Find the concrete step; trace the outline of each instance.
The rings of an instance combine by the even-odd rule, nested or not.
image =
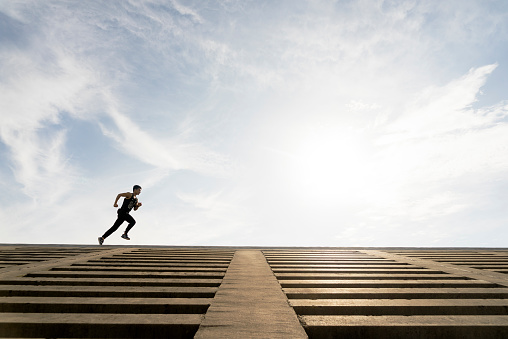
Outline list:
[[[124,255],[118,254],[120,255],[113,255],[108,257],[104,257],[104,259],[120,259],[124,260],[135,259],[157,260],[164,261],[179,261],[184,260],[182,261],[197,262],[195,261],[204,262],[228,262],[232,259],[229,257],[222,257],[204,256],[200,257],[184,256],[176,256],[172,255],[164,256],[156,256],[134,255]]]
[[[105,314],[69,313],[65,314],[55,313],[2,313],[0,319],[0,336],[16,338],[57,338],[175,338],[192,338],[196,332],[202,319],[202,315],[194,314]]]
[[[95,267],[99,266],[106,267],[120,267],[124,266],[133,267],[192,267],[202,267],[223,268],[227,269],[230,264],[221,264],[199,263],[182,263],[176,262],[167,264],[156,261],[152,263],[147,263],[132,261],[112,261],[108,262],[102,261],[96,261],[94,262],[90,261],[85,263],[78,263],[70,265],[72,267]]]
[[[48,260],[66,258],[76,256],[80,254],[92,253],[89,251],[86,252],[77,253],[59,254],[43,254],[39,255],[30,253],[22,254],[12,254],[0,256],[0,260],[5,261],[13,260],[32,261],[44,261]]]
[[[389,268],[385,269],[375,268],[345,268],[343,269],[272,269],[274,273],[339,273],[351,273],[374,274],[414,274],[439,274],[444,272],[440,272],[442,271],[423,268],[406,268],[402,269],[398,268]]]
[[[9,257],[4,257],[0,258],[0,262],[5,263],[9,263],[24,262],[22,263],[29,262],[38,262],[46,260],[46,258],[34,258],[30,257],[30,258],[22,256],[7,256]],[[60,258],[62,257],[58,257],[56,258]]]
[[[345,262],[323,263],[315,263],[313,262],[297,264],[299,263],[279,263],[275,264],[275,263],[269,264],[273,268],[300,268],[304,267],[309,268],[321,268],[325,267],[329,268],[338,267],[349,267],[358,265],[365,266],[367,265],[376,267],[381,266],[400,266],[405,267],[411,265],[407,263],[389,262],[383,262],[361,261],[356,261],[354,262]]]
[[[438,288],[434,289],[418,288],[346,288],[342,289],[330,288],[283,288],[284,291],[289,299],[503,299],[508,298],[508,288]]]
[[[436,262],[451,262],[449,263],[457,262],[461,263],[476,262],[482,263],[483,262],[504,262],[508,261],[508,258],[500,257],[469,257],[465,258],[443,257],[437,257],[417,256],[407,256],[409,257],[430,260],[432,260]]]
[[[390,299],[382,300],[350,299],[322,299],[318,300],[298,299],[291,299],[290,304],[299,315],[368,315],[372,316],[393,315],[402,315],[406,316],[421,315],[508,315],[508,300],[504,299],[428,299],[394,300]]]
[[[213,298],[149,298],[145,299],[139,298],[96,298],[92,297],[88,298],[64,297],[57,298],[51,297],[0,297],[0,312],[42,313],[108,313],[131,314],[205,314]]]
[[[457,262],[455,262],[452,264],[459,265],[469,266],[474,265],[502,265],[500,266],[506,265],[508,264],[508,260],[501,260],[499,261],[489,260],[487,261],[473,261],[467,262],[469,261],[461,262],[463,261]]]
[[[381,274],[375,273],[361,274],[363,273],[287,273],[275,273],[275,276],[279,279],[284,280],[293,279],[300,280],[309,279],[313,280],[322,279],[338,279],[342,280],[347,279],[358,279],[362,280],[366,279],[383,280],[381,279],[394,280],[399,280],[403,279],[412,280],[424,279],[426,280],[431,279],[444,280],[442,279],[459,280],[471,280],[462,276],[454,275],[444,273],[432,274],[423,273],[401,274],[392,274],[393,272]]]
[[[0,262],[0,265],[2,268],[17,265],[23,265],[28,264],[28,262],[18,261],[12,261],[10,262]],[[30,263],[32,263],[31,261]]]
[[[426,339],[431,338],[459,338],[463,339],[494,338],[508,338],[508,316],[481,316],[476,315],[472,316],[301,316],[300,319],[306,331],[310,338],[348,338],[352,339],[361,338],[391,339],[396,338]]]
[[[88,271],[101,272],[105,271],[110,272],[177,272],[225,272],[228,268],[202,267],[175,267],[171,266],[163,267],[147,267],[117,266],[83,266],[67,266],[65,267],[55,267],[50,270],[53,271],[73,271],[77,272],[82,271]]]
[[[378,264],[351,264],[349,265],[295,265],[291,266],[281,265],[271,265],[272,270],[277,272],[292,271],[332,271],[341,271],[344,269],[377,269],[381,270],[404,269],[404,270],[411,269],[417,269],[421,270],[425,268],[407,264],[394,264],[390,265]]]
[[[503,287],[496,284],[484,281],[474,280],[419,280],[415,281],[411,280],[377,280],[375,279],[363,280],[284,280],[280,279],[279,282],[283,288],[366,288],[488,288]]]
[[[86,261],[91,264],[99,263],[109,264],[107,263],[123,264],[127,265],[132,264],[158,264],[165,265],[163,264],[172,265],[178,265],[183,266],[184,264],[193,265],[229,265],[230,261],[228,260],[186,260],[184,259],[180,260],[176,259],[172,260],[160,259],[145,259],[141,258],[131,259],[113,259],[106,258],[102,259],[96,259]]]
[[[64,278],[124,278],[153,279],[157,278],[162,279],[177,279],[181,278],[188,279],[222,279],[225,273],[226,272],[106,272],[84,271],[79,272],[65,271],[46,271],[44,272],[35,272],[26,274],[25,276],[35,278],[43,277]]]
[[[0,296],[7,297],[16,296],[20,297],[24,296],[29,297],[34,297],[38,296],[47,297],[121,297],[144,298],[213,298],[217,289],[213,287],[143,287],[143,288],[123,286],[100,286],[39,286],[17,285],[0,285]]]
[[[386,262],[392,262],[394,261],[381,258],[377,259],[371,258],[364,260],[353,259],[349,260],[345,260],[341,258],[341,259],[320,260],[310,259],[306,260],[302,259],[296,259],[292,260],[288,259],[280,260],[271,260],[267,259],[267,261],[270,265],[285,264],[290,264],[288,263],[301,265],[312,264],[316,265],[319,264],[327,264],[325,265],[334,264],[339,264],[345,262],[355,263],[359,264],[364,262],[373,263],[377,262],[383,264]]]
[[[118,254],[113,254],[106,257],[111,258],[119,259],[126,258],[131,258],[135,259],[135,257],[141,258],[145,258],[159,260],[170,260],[174,259],[187,260],[216,260],[229,261],[233,259],[233,255],[209,254],[204,253],[199,255],[170,253],[164,254],[135,253],[120,253]]]
[[[137,251],[125,252],[124,255],[135,255],[158,256],[178,256],[176,255],[185,256],[195,256],[218,257],[225,257],[232,258],[234,255],[234,251],[215,251],[211,250],[195,251],[188,251],[180,250],[182,251],[174,250],[152,251],[147,251],[135,250]]]
[[[360,262],[364,261],[377,262],[389,262],[393,261],[392,259],[384,258],[373,256],[363,256],[347,257],[343,256],[329,257],[314,256],[316,257],[298,256],[289,257],[275,256],[265,256],[267,262],[272,263],[284,262],[291,263],[299,263],[316,262],[320,263],[341,262]]]
[[[508,269],[508,265],[486,265],[484,266],[472,265],[468,267],[475,268],[481,270],[490,270],[494,271],[499,270],[503,271]]]
[[[191,287],[218,287],[221,283],[222,279],[187,279],[183,278],[173,279],[134,279],[124,278],[120,279],[116,278],[46,278],[42,277],[38,278],[28,278],[24,278],[0,280],[0,285],[35,285],[44,286],[57,285],[80,286],[154,286],[172,286],[176,287],[180,286]]]

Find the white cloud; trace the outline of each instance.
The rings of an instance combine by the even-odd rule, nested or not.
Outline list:
[[[471,69],[465,76],[451,82],[445,86],[437,88],[429,88],[424,90],[415,101],[411,103],[400,112],[401,117],[390,123],[389,130],[395,133],[405,133],[412,138],[429,137],[449,132],[486,127],[492,124],[497,117],[493,114],[481,115],[471,107],[480,93],[480,89],[485,83],[488,75],[492,73],[497,66],[496,64],[484,66],[476,69]]]
[[[480,109],[473,109],[472,105],[490,73],[495,69],[495,65],[489,65],[471,71],[466,75],[442,87],[424,91],[424,93],[400,112],[400,117],[380,128],[386,132],[376,142],[385,149],[380,154],[380,159],[401,159],[401,167],[404,171],[412,172],[411,177],[416,181],[448,179],[469,173],[500,172],[508,168],[508,158],[502,150],[502,146],[507,140],[508,126],[501,120],[507,116],[506,104],[501,103],[493,107]]]
[[[62,112],[83,112],[81,105],[87,102],[82,99],[88,96],[91,79],[89,71],[74,62],[71,57],[64,54],[56,54],[56,60],[43,66],[30,58],[19,50],[8,51],[2,50],[0,56],[3,61],[3,65],[0,82],[0,138],[9,150],[13,171],[18,182],[22,184],[25,194],[35,199],[53,203],[68,191],[74,178],[77,174],[77,169],[69,163],[68,158],[65,154],[65,130],[58,126]]]
[[[192,17],[196,22],[201,23],[203,22],[203,20],[199,14],[194,10],[191,8],[187,6],[182,5],[181,3],[175,0],[172,0],[171,3],[176,10],[181,14],[184,15],[188,15]]]
[[[207,149],[198,143],[187,143],[178,141],[177,137],[173,140],[169,138],[165,139],[156,139],[146,132],[141,129],[128,117],[120,113],[114,108],[109,108],[109,114],[119,131],[117,134],[103,125],[101,127],[105,135],[114,139],[117,143],[117,147],[123,150],[127,154],[143,162],[162,169],[175,170],[179,170],[188,169],[205,175],[222,176],[228,174],[229,163],[227,158],[213,151]]]
[[[383,227],[401,222],[407,223],[406,229],[417,228],[424,224],[440,222],[452,216],[458,219],[482,206],[486,195],[492,194],[485,185],[494,180],[501,180],[508,169],[508,153],[505,145],[508,145],[508,126],[504,120],[508,114],[506,102],[488,108],[474,109],[472,105],[490,73],[495,69],[495,64],[472,70],[462,77],[442,87],[436,87],[426,91],[399,113],[400,117],[382,126],[378,132],[385,131],[386,137],[382,132],[377,145],[378,151],[372,163],[374,184],[365,196],[370,205],[362,214],[373,221],[382,220]],[[478,193],[482,186],[487,190],[474,195],[475,187]],[[371,194],[376,191],[381,194]]]

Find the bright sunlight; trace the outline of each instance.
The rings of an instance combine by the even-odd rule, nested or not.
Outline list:
[[[346,201],[362,192],[369,184],[370,161],[365,148],[365,141],[351,130],[332,131],[321,131],[308,136],[302,139],[299,147],[293,154],[293,158],[291,178],[294,187],[299,195],[318,204],[322,204]]]

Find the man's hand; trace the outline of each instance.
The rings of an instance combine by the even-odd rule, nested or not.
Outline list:
[[[138,202],[137,205],[138,208],[142,206],[142,203],[140,202]]]
[[[119,206],[118,205],[116,202],[114,205],[115,208]]]

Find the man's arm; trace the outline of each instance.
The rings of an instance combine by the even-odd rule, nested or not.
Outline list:
[[[115,200],[114,207],[118,207],[118,204],[117,203],[120,198],[120,197],[124,197],[128,199],[132,196],[132,193],[128,192],[124,193],[119,193],[116,198]]]

